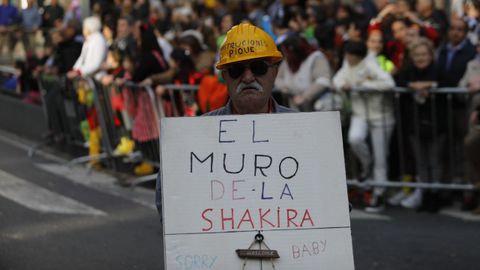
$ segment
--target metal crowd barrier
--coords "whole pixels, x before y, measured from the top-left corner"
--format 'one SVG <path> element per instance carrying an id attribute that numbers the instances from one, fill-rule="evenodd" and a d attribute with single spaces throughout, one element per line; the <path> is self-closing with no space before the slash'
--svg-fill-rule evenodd
<path id="1" fill-rule="evenodd" d="M 379 94 L 382 98 L 382 115 L 384 123 L 388 103 L 390 104 L 395 119 L 394 130 L 388 149 L 390 153 L 389 176 L 381 181 L 361 181 L 353 180 L 359 177 L 358 163 L 353 154 L 348 152 L 348 142 L 345 142 L 348 185 L 358 187 L 381 187 L 390 188 L 409 187 L 429 189 L 472 190 L 473 186 L 463 179 L 463 167 L 461 147 L 464 135 L 461 131 L 466 131 L 469 95 L 465 88 L 443 88 L 431 90 L 429 98 L 425 101 L 430 103 L 428 114 L 431 120 L 429 133 L 434 144 L 439 142 L 438 125 L 447 125 L 444 133 L 446 149 L 443 151 L 441 163 L 442 179 L 427 178 L 419 182 L 402 182 L 403 175 L 416 175 L 418 170 L 412 156 L 411 140 L 419 139 L 422 119 L 419 115 L 419 104 L 414 100 L 413 91 L 405 88 L 395 88 L 390 91 L 379 91 L 367 89 L 355 89 L 349 94 L 361 96 L 368 116 L 369 106 L 367 96 Z M 142 135 L 160 133 L 159 122 L 162 117 L 180 117 L 188 115 L 186 109 L 190 103 L 196 102 L 197 85 L 178 85 L 174 84 L 162 85 L 165 90 L 161 96 L 150 87 L 140 86 L 132 82 L 106 87 L 100 85 L 90 78 L 75 82 L 77 85 L 83 83 L 89 87 L 93 93 L 93 103 L 98 115 L 98 123 L 101 130 L 101 152 L 97 155 L 84 156 L 70 160 L 69 165 L 96 160 L 104 160 L 109 168 L 116 170 L 123 164 L 141 161 L 159 167 L 159 147 L 158 136 L 143 138 Z M 85 109 L 78 102 L 76 86 L 70 87 L 66 80 L 47 80 L 42 77 L 39 81 L 48 126 L 54 136 L 58 136 L 64 139 L 68 145 L 83 145 L 84 141 L 78 123 L 85 118 Z M 143 112 L 143 118 L 137 118 L 133 124 L 145 129 L 139 133 L 131 125 L 129 131 L 131 138 L 142 145 L 127 155 L 117 154 L 114 149 L 128 128 L 116 126 L 116 115 L 111 102 L 114 91 L 123 96 L 124 109 L 128 111 L 134 105 L 137 115 Z M 438 119 L 437 102 L 444 102 L 447 106 L 442 113 L 447 119 Z M 155 179 L 156 173 L 137 178 L 132 185 Z M 405 124 L 413 128 L 413 136 L 409 139 Z M 412 111 L 405 111 L 405 104 L 411 107 Z M 428 168 L 430 176 L 432 170 L 437 168 Z M 413 119 L 405 119 L 409 114 Z M 453 120 L 462 118 L 461 122 Z M 147 141 L 143 146 L 142 139 Z"/>
<path id="2" fill-rule="evenodd" d="M 356 180 L 347 180 L 347 185 L 353 187 L 365 188 L 367 189 L 371 187 L 399 188 L 415 188 L 437 190 L 466 190 L 466 191 L 470 190 L 474 190 L 474 185 L 470 184 L 456 184 L 432 183 L 410 182 L 403 182 L 387 181 L 383 183 L 379 183 L 371 181 L 360 182 Z"/>
<path id="3" fill-rule="evenodd" d="M 97 111 L 99 124 L 101 129 L 102 149 L 102 153 L 96 155 L 92 155 L 76 158 L 69 162 L 70 165 L 87 162 L 93 160 L 103 160 L 109 162 L 109 167 L 115 170 L 120 170 L 123 164 L 129 164 L 141 162 L 145 162 L 157 168 L 159 165 L 159 153 L 158 134 L 145 144 L 134 138 L 135 134 L 134 127 L 139 126 L 145 130 L 140 132 L 149 133 L 158 133 L 158 114 L 159 109 L 155 98 L 155 94 L 150 86 L 140 86 L 132 82 L 127 82 L 121 85 L 115 84 L 108 86 L 103 86 L 90 78 L 87 80 L 94 94 L 95 107 Z M 122 137 L 126 137 L 130 140 L 135 140 L 137 144 L 131 153 L 119 153 L 114 150 L 121 141 Z M 114 103 L 113 99 L 120 100 L 124 108 L 119 111 L 114 109 Z M 138 115 L 142 115 L 142 118 L 137 118 Z M 139 148 L 139 142 L 143 145 Z"/>
<path id="4" fill-rule="evenodd" d="M 160 119 L 164 117 L 177 117 L 190 116 L 186 109 L 191 102 L 196 102 L 196 94 L 198 90 L 198 85 L 166 84 L 161 86 L 166 90 L 162 95 L 157 94 L 149 87 L 146 88 L 151 101 L 152 106 L 155 110 L 155 117 L 158 129 L 160 127 Z M 130 185 L 134 186 L 141 184 L 145 182 L 156 181 L 157 173 L 152 174 L 136 178 Z M 157 158 L 154 162 L 155 166 L 159 167 L 159 155 L 160 147 L 159 145 L 154 148 L 159 152 L 156 152 Z M 133 87 L 139 87 L 135 85 L 130 85 Z"/>
<path id="5" fill-rule="evenodd" d="M 172 111 L 173 115 L 167 115 L 170 116 L 176 116 L 174 117 L 182 116 L 185 114 L 183 106 L 186 105 L 191 101 L 196 101 L 196 94 L 198 90 L 198 85 L 191 85 L 171 84 L 167 84 L 162 86 L 167 89 L 168 98 L 172 101 L 171 105 L 172 107 Z M 162 108 L 164 107 L 159 105 L 159 110 L 161 117 L 164 117 L 166 112 Z M 158 104 L 162 99 L 162 97 L 158 97 L 157 102 Z"/>
<path id="6" fill-rule="evenodd" d="M 383 123 L 386 121 L 385 117 L 388 104 L 391 104 L 395 120 L 394 133 L 391 138 L 392 140 L 386 148 L 395 151 L 390 153 L 390 160 L 396 160 L 389 163 L 390 177 L 381 181 L 368 180 L 364 181 L 352 180 L 359 178 L 358 162 L 352 153 L 346 153 L 346 163 L 349 180 L 347 182 L 348 186 L 367 188 L 373 187 L 392 188 L 410 187 L 412 188 L 452 190 L 473 190 L 474 186 L 464 179 L 464 168 L 462 147 L 468 124 L 469 95 L 466 88 L 441 88 L 429 90 L 429 97 L 425 99 L 424 104 L 428 104 L 428 109 L 421 112 L 419 103 L 415 100 L 414 91 L 406 88 L 397 87 L 388 91 L 382 91 L 359 88 L 352 90 L 351 95 L 359 95 L 367 112 L 368 123 L 370 120 L 368 115 L 369 107 L 367 96 L 372 95 L 382 95 Z M 428 179 L 424 179 L 420 182 L 402 182 L 402 176 L 409 175 L 417 176 L 419 170 L 418 166 L 419 162 L 415 160 L 415 155 L 422 152 L 420 148 L 424 147 L 425 139 L 421 139 L 421 131 L 425 132 L 425 119 L 422 119 L 421 113 L 428 114 L 430 122 L 426 125 L 432 127 L 427 132 L 431 138 L 432 147 L 439 147 L 443 146 L 447 148 L 438 150 L 438 168 L 432 168 L 428 162 Z M 441 170 L 440 180 L 433 177 L 433 170 Z M 409 133 L 406 125 L 413 129 L 413 137 L 408 138 Z M 443 103 L 447 108 L 440 107 L 445 111 L 438 112 L 439 107 Z M 348 141 L 346 140 L 344 149 L 348 149 Z M 413 119 L 406 119 L 407 116 L 413 116 Z M 414 111 L 404 111 L 409 108 Z M 437 119 L 442 116 L 447 119 Z M 445 126 L 444 130 L 438 131 Z M 383 139 L 385 141 L 385 131 Z"/>
<path id="7" fill-rule="evenodd" d="M 85 109 L 80 106 L 73 83 L 69 83 L 65 77 L 60 77 L 44 75 L 40 75 L 38 81 L 39 88 L 44 111 L 46 118 L 46 125 L 49 131 L 48 136 L 55 137 L 55 141 L 65 141 L 66 145 L 83 146 L 85 142 L 82 137 L 81 132 L 79 127 L 79 123 L 85 113 Z M 33 154 L 34 150 L 30 152 Z"/>
<path id="8" fill-rule="evenodd" d="M 83 95 L 78 92 L 83 91 L 91 91 L 93 94 L 93 106 L 97 115 L 96 118 L 101 131 L 100 140 L 101 138 L 101 152 L 93 155 L 91 154 L 70 160 L 67 165 L 72 166 L 76 164 L 92 161 L 100 161 L 102 160 L 106 162 L 108 167 L 115 170 L 117 166 L 116 162 L 113 160 L 114 156 L 113 152 L 114 142 L 112 139 L 110 131 L 111 130 L 112 116 L 109 109 L 111 107 L 109 93 L 90 77 L 74 80 L 73 89 L 77 92 L 78 96 Z M 86 87 L 88 88 L 80 91 L 80 87 Z M 86 85 L 80 86 L 83 82 Z"/>
<path id="9" fill-rule="evenodd" d="M 70 81 L 63 77 L 52 76 L 43 74 L 39 76 L 38 81 L 43 110 L 45 116 L 48 133 L 44 135 L 45 141 L 32 147 L 28 153 L 31 158 L 34 155 L 36 150 L 46 144 L 54 143 L 62 147 L 62 149 L 76 151 L 72 148 L 80 149 L 89 147 L 82 129 L 82 122 L 86 120 L 88 111 L 94 109 L 99 117 L 94 117 L 100 128 L 102 134 L 108 134 L 109 119 L 107 114 L 108 100 L 97 86 L 93 79 L 89 77 Z M 70 166 L 75 164 L 98 160 L 105 160 L 109 168 L 115 169 L 115 164 L 111 162 L 112 154 L 111 142 L 108 136 L 101 136 L 100 152 L 98 154 L 82 156 L 71 160 L 66 164 Z M 88 92 L 92 94 L 91 109 L 79 99 L 87 99 Z"/>
<path id="10" fill-rule="evenodd" d="M 41 75 L 38 81 L 48 132 L 45 136 L 45 141 L 32 147 L 28 153 L 31 158 L 37 149 L 48 143 L 64 143 L 62 149 L 77 147 L 84 148 L 89 147 L 82 132 L 82 123 L 89 117 L 89 121 L 95 122 L 100 131 L 100 151 L 95 154 L 90 154 L 72 159 L 66 164 L 70 166 L 81 163 L 103 161 L 109 169 L 122 170 L 124 164 L 131 164 L 141 162 L 145 162 L 157 168 L 159 167 L 159 124 L 162 117 L 177 117 L 185 115 L 186 104 L 196 101 L 196 92 L 199 86 L 168 84 L 163 86 L 166 90 L 164 95 L 159 97 L 150 86 L 141 86 L 132 82 L 104 86 L 89 77 L 70 81 L 63 77 Z M 135 141 L 135 148 L 130 153 L 119 153 L 115 149 L 119 144 L 123 136 Z M 156 173 L 135 179 L 131 184 L 134 185 L 155 179 Z M 86 92 L 91 93 L 90 106 L 85 106 Z"/>

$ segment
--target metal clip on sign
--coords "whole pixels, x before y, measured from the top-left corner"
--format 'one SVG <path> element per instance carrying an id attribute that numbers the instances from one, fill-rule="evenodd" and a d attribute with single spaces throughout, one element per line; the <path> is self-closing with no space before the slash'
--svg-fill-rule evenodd
<path id="1" fill-rule="evenodd" d="M 244 270 L 246 266 L 248 259 L 270 259 L 272 264 L 272 268 L 275 269 L 275 264 L 274 266 L 273 259 L 281 258 L 276 250 L 272 250 L 265 244 L 264 240 L 264 236 L 263 236 L 260 231 L 255 235 L 255 239 L 252 243 L 248 249 L 237 249 L 236 252 L 239 257 L 244 259 L 243 267 L 242 270 Z M 259 244 L 259 249 L 252 249 L 256 242 Z M 265 248 L 267 249 L 262 249 L 262 244 Z M 261 267 L 262 270 L 262 264 Z"/>

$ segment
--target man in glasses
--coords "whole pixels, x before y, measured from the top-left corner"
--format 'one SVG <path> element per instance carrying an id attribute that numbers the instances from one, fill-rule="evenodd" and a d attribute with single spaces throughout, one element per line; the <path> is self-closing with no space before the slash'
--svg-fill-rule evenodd
<path id="1" fill-rule="evenodd" d="M 246 23 L 242 23 L 231 28 L 228 32 L 225 40 L 220 49 L 220 59 L 216 66 L 221 72 L 227 86 L 230 99 L 226 106 L 207 114 L 208 115 L 247 114 L 264 113 L 275 113 L 292 112 L 291 109 L 281 106 L 272 98 L 272 90 L 278 71 L 278 66 L 283 57 L 281 53 L 277 48 L 272 38 L 265 32 L 256 26 Z"/>
<path id="2" fill-rule="evenodd" d="M 272 90 L 278 71 L 278 66 L 283 57 L 281 53 L 277 48 L 272 38 L 265 32 L 259 28 L 247 23 L 243 23 L 233 27 L 228 32 L 225 40 L 220 49 L 220 59 L 216 66 L 217 69 L 221 70 L 228 89 L 230 100 L 225 106 L 206 114 L 208 116 L 219 115 L 242 114 L 271 113 L 278 113 L 293 112 L 293 110 L 279 105 L 272 97 Z M 156 189 L 156 203 L 157 209 L 161 218 L 161 200 L 160 173 L 157 178 Z"/>

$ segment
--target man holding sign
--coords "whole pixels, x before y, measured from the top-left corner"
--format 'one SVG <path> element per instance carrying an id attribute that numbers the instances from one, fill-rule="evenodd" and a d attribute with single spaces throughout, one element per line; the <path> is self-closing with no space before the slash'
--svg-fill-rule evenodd
<path id="1" fill-rule="evenodd" d="M 282 114 L 291 110 L 277 104 L 271 97 L 272 88 L 282 56 L 269 36 L 259 28 L 249 24 L 240 24 L 229 31 L 220 52 L 220 59 L 216 67 L 222 71 L 228 88 L 230 99 L 227 105 L 202 117 L 163 118 L 161 122 L 161 169 L 157 184 L 157 206 L 163 218 L 164 253 L 166 270 L 214 269 L 271 270 L 291 269 L 302 270 L 327 269 L 354 270 L 353 257 L 340 124 L 338 112 Z M 163 196 L 160 196 L 160 178 Z"/>
<path id="2" fill-rule="evenodd" d="M 277 113 L 294 112 L 293 110 L 278 104 L 272 97 L 272 91 L 274 82 L 278 72 L 278 66 L 283 57 L 272 38 L 265 32 L 261 29 L 248 23 L 243 23 L 233 27 L 227 34 L 224 42 L 220 49 L 220 59 L 216 66 L 217 69 L 221 70 L 229 92 L 230 100 L 227 105 L 219 109 L 206 114 L 211 116 L 216 115 L 245 114 L 266 113 Z M 157 177 L 156 190 L 156 205 L 161 216 L 161 198 L 160 177 Z"/>

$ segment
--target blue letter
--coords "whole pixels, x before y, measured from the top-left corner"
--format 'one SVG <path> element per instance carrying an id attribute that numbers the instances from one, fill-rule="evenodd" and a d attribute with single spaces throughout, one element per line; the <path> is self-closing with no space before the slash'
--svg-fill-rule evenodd
<path id="1" fill-rule="evenodd" d="M 298 171 L 299 164 L 297 160 L 295 158 L 288 156 L 290 157 L 287 157 L 283 158 L 279 164 L 279 174 L 285 179 L 290 179 L 295 176 Z M 294 161 L 295 163 L 295 171 L 292 175 L 288 176 L 283 175 L 282 170 L 282 165 L 285 160 L 288 160 L 286 159 L 290 159 Z"/>
<path id="2" fill-rule="evenodd" d="M 257 176 L 257 169 L 259 169 L 262 175 L 266 177 L 268 176 L 263 172 L 263 169 L 266 169 L 270 167 L 272 163 L 272 157 L 271 157 L 267 155 L 255 154 L 254 171 L 254 176 Z M 257 163 L 258 157 L 264 157 L 269 159 L 269 161 L 268 165 L 261 167 L 263 166 L 258 166 L 258 161 Z"/>
<path id="3" fill-rule="evenodd" d="M 212 268 L 217 258 L 217 256 L 211 256 L 209 257 L 213 260 L 212 261 L 210 265 L 210 268 Z"/>
<path id="4" fill-rule="evenodd" d="M 280 197 L 281 200 L 283 196 L 283 195 L 287 195 L 291 197 L 292 201 L 294 199 L 289 188 L 288 184 L 285 184 L 284 188 Z M 288 190 L 288 193 L 286 193 L 286 190 Z"/>
<path id="5" fill-rule="evenodd" d="M 202 163 L 206 162 L 209 158 L 210 160 L 210 173 L 213 173 L 213 152 L 209 155 L 203 160 L 200 160 L 197 155 L 193 152 L 191 152 L 190 161 L 190 173 L 193 173 L 193 157 L 195 157 L 198 162 Z"/>
<path id="6" fill-rule="evenodd" d="M 227 155 L 228 154 L 224 153 L 223 164 L 224 169 L 226 173 L 233 174 L 237 174 L 243 171 L 244 167 L 245 159 L 245 154 L 242 154 L 242 162 L 241 167 L 238 171 L 234 172 L 235 171 L 230 171 L 227 169 L 226 160 Z"/>
<path id="7" fill-rule="evenodd" d="M 219 143 L 233 143 L 236 141 L 234 140 L 223 140 L 221 139 L 221 135 L 222 133 L 226 133 L 227 131 L 222 129 L 222 123 L 225 122 L 231 122 L 236 121 L 234 122 L 238 121 L 236 119 L 232 119 L 230 120 L 220 120 L 219 125 Z"/>
<path id="8" fill-rule="evenodd" d="M 262 194 L 261 198 L 262 200 L 266 200 L 273 199 L 273 197 L 265 197 L 264 194 L 265 186 L 265 182 L 262 182 Z"/>
<path id="9" fill-rule="evenodd" d="M 252 139 L 252 143 L 268 142 L 270 141 L 268 139 L 262 140 L 257 141 L 255 138 L 255 130 L 256 132 L 255 124 L 255 120 L 253 120 L 253 126 Z"/>

